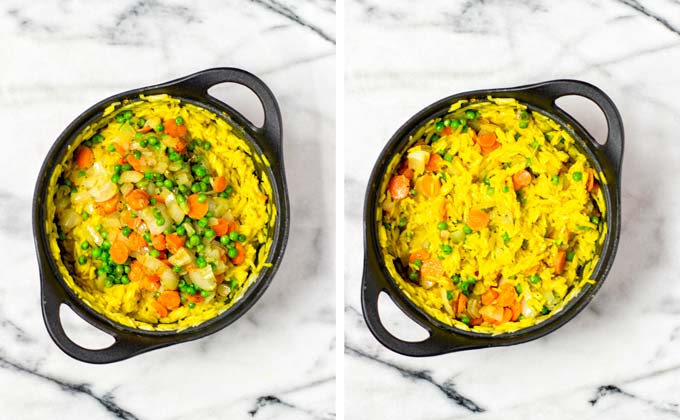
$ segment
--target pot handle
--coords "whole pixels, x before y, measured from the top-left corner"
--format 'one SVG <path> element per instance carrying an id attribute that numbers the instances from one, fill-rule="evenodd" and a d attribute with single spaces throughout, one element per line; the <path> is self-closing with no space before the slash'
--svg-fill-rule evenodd
<path id="1" fill-rule="evenodd" d="M 393 300 L 385 284 L 378 279 L 382 276 L 374 274 L 375 267 L 369 267 L 367 260 L 364 265 L 364 273 L 362 281 L 361 298 L 362 309 L 365 321 L 369 329 L 379 342 L 391 350 L 403 355 L 419 357 L 432 356 L 471 348 L 482 347 L 474 341 L 427 325 L 426 321 L 421 319 L 416 315 L 406 314 L 419 325 L 428 331 L 429 337 L 424 340 L 416 342 L 410 342 L 399 339 L 390 333 L 381 322 L 378 305 L 379 296 L 383 291 Z"/>
<path id="2" fill-rule="evenodd" d="M 150 343 L 145 337 L 119 334 L 111 334 L 95 322 L 90 322 L 94 327 L 113 336 L 115 342 L 107 348 L 94 350 L 85 348 L 77 344 L 68 337 L 64 331 L 60 316 L 60 308 L 62 304 L 66 304 L 78 314 L 78 309 L 73 307 L 62 288 L 57 285 L 57 281 L 51 270 L 41 270 L 42 284 L 42 293 L 41 291 L 43 319 L 49 334 L 58 347 L 68 355 L 80 361 L 96 364 L 102 364 L 120 361 L 163 345 L 159 343 Z"/>
<path id="3" fill-rule="evenodd" d="M 215 102 L 224 105 L 221 101 L 209 94 L 208 90 L 215 85 L 223 83 L 236 83 L 248 88 L 258 97 L 264 110 L 264 121 L 263 126 L 259 128 L 250 123 L 250 129 L 262 135 L 275 155 L 281 157 L 282 147 L 282 120 L 280 110 L 274 94 L 263 81 L 251 73 L 241 69 L 221 67 L 204 70 L 185 77 L 176 81 L 170 82 L 172 85 L 184 87 L 197 92 Z"/>
<path id="4" fill-rule="evenodd" d="M 604 114 L 608 128 L 607 142 L 603 145 L 593 141 L 594 148 L 602 151 L 616 174 L 620 174 L 624 148 L 624 130 L 621 116 L 612 99 L 599 88 L 589 83 L 577 80 L 564 79 L 545 82 L 528 88 L 526 92 L 538 95 L 546 101 L 543 105 L 563 114 L 567 114 L 554 103 L 558 98 L 570 95 L 577 95 L 592 100 Z"/>

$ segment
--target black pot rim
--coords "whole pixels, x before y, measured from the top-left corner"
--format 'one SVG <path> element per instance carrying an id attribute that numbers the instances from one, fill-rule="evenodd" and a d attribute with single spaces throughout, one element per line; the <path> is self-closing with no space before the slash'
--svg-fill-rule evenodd
<path id="1" fill-rule="evenodd" d="M 235 321 L 252 307 L 268 287 L 281 263 L 289 232 L 289 202 L 283 164 L 281 118 L 277 102 L 268 87 L 254 75 L 236 68 L 213 68 L 165 83 L 131 90 L 110 96 L 87 109 L 70 124 L 57 139 L 48 152 L 40 170 L 34 193 L 33 220 L 34 235 L 41 271 L 41 282 L 43 293 L 43 318 L 54 341 L 70 355 L 78 359 L 94 363 L 104 363 L 119 360 L 157 348 L 203 337 L 218 331 Z M 246 290 L 233 305 L 220 314 L 191 327 L 180 329 L 156 331 L 130 327 L 111 320 L 88 305 L 67 285 L 57 267 L 55 259 L 50 251 L 45 228 L 45 201 L 50 178 L 58 161 L 68 152 L 68 148 L 82 130 L 102 117 L 102 112 L 109 104 L 126 100 L 138 101 L 141 95 L 151 95 L 167 94 L 171 97 L 207 110 L 228 122 L 233 128 L 250 146 L 254 152 L 265 156 L 269 163 L 261 168 L 269 179 L 276 210 L 272 241 L 266 261 L 271 266 L 265 266 Z M 115 360 L 106 360 L 106 349 L 83 352 L 79 349 L 74 350 L 68 338 L 64 339 L 60 326 L 55 325 L 55 313 L 47 314 L 48 300 L 59 301 L 58 307 L 65 303 L 88 323 L 124 342 L 138 345 L 123 355 L 118 353 Z M 262 128 L 256 127 L 232 107 L 209 95 L 207 90 L 214 85 L 227 82 L 239 83 L 251 89 L 259 98 L 265 110 L 265 122 Z"/>
<path id="2" fill-rule="evenodd" d="M 415 356 L 426 356 L 473 348 L 518 344 L 541 337 L 559 328 L 578 314 L 592 299 L 601 286 L 612 265 L 620 234 L 620 172 L 623 149 L 623 129 L 621 119 L 611 100 L 600 89 L 584 82 L 572 80 L 557 80 L 510 88 L 479 90 L 455 94 L 437 101 L 418 112 L 398 129 L 381 152 L 371 173 L 365 196 L 364 223 L 365 265 L 362 292 L 362 306 L 365 320 L 374 336 L 386 346 L 399 353 Z M 602 186 L 607 208 L 608 231 L 591 278 L 595 280 L 594 284 L 588 283 L 556 313 L 534 325 L 514 331 L 495 334 L 462 329 L 447 325 L 433 318 L 406 296 L 385 266 L 377 239 L 377 226 L 375 217 L 378 189 L 385 175 L 384 171 L 391 158 L 398 153 L 402 153 L 411 134 L 428 121 L 447 113 L 450 105 L 464 99 L 486 100 L 488 96 L 499 98 L 514 98 L 520 103 L 554 120 L 574 137 L 578 147 L 583 151 L 594 166 L 605 173 L 608 184 Z M 367 294 L 375 293 L 385 292 L 403 312 L 431 334 L 424 342 L 404 342 L 394 337 L 387 337 L 388 332 L 382 326 L 372 297 L 367 300 Z M 572 117 L 555 105 L 555 99 L 571 94 L 585 96 L 594 101 L 605 114 L 609 127 L 609 136 L 606 145 L 599 145 L 585 129 Z M 455 337 L 453 341 L 446 338 Z"/>

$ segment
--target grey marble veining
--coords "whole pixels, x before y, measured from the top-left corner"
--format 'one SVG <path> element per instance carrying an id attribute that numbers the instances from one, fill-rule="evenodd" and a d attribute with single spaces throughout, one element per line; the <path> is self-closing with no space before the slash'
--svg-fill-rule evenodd
<path id="1" fill-rule="evenodd" d="M 680 3 L 670 0 L 648 1 L 623 0 L 554 2 L 537 0 L 513 2 L 499 0 L 433 1 L 415 7 L 410 1 L 349 0 L 346 7 L 346 95 L 345 162 L 345 233 L 346 417 L 353 419 L 412 418 L 425 419 L 486 418 L 670 419 L 680 417 L 680 300 L 679 217 L 680 123 L 680 73 L 675 70 L 680 60 Z M 605 283 L 589 307 L 561 329 L 541 339 L 512 347 L 470 351 L 423 359 L 403 357 L 383 348 L 369 333 L 362 318 L 359 297 L 363 258 L 362 239 L 363 199 L 370 171 L 383 146 L 400 125 L 426 105 L 451 94 L 477 89 L 514 86 L 558 78 L 576 78 L 598 85 L 614 99 L 623 117 L 627 137 L 621 182 L 623 224 L 617 258 Z M 389 328 L 418 341 L 426 335 L 387 301 L 381 312 Z M 581 121 L 596 130 L 599 119 L 587 112 Z M 566 109 L 578 115 L 579 107 Z"/>
<path id="2" fill-rule="evenodd" d="M 267 419 L 335 419 L 335 322 L 334 247 L 335 25 L 335 2 L 327 0 L 297 2 L 273 0 L 180 2 L 154 0 L 103 2 L 69 1 L 27 2 L 8 0 L 0 2 L 0 122 L 2 129 L 0 163 L 0 257 L 0 419 L 68 418 L 73 419 Z M 286 255 L 273 283 L 259 302 L 240 320 L 215 335 L 199 340 L 146 354 L 114 365 L 92 366 L 72 360 L 53 345 L 42 323 L 37 269 L 30 222 L 33 189 L 37 173 L 48 148 L 70 121 L 95 102 L 121 91 L 170 80 L 202 69 L 220 66 L 241 67 L 260 76 L 276 94 L 284 120 L 284 149 L 291 204 L 291 230 Z M 66 312 L 64 324 L 84 343 L 106 343 L 106 339 Z M 229 103 L 231 90 L 220 90 L 220 97 Z"/>

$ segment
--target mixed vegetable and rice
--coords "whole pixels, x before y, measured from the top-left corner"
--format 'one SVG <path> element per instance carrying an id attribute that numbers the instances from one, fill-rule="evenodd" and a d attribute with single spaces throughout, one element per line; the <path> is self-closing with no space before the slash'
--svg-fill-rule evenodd
<path id="1" fill-rule="evenodd" d="M 57 172 L 52 197 L 56 215 L 53 252 L 60 255 L 70 285 L 87 304 L 115 321 L 138 328 L 178 329 L 197 324 L 216 315 L 230 306 L 252 282 L 263 267 L 271 244 L 270 229 L 276 211 L 271 201 L 271 185 L 265 173 L 258 170 L 258 164 L 267 165 L 266 159 L 252 153 L 247 144 L 225 120 L 204 109 L 164 95 L 160 95 L 125 104 L 114 104 L 97 127 L 90 127 L 81 135 L 79 144 Z"/>
<path id="2" fill-rule="evenodd" d="M 570 133 L 545 115 L 531 111 L 513 99 L 488 98 L 484 101 L 462 101 L 453 105 L 445 116 L 429 121 L 410 138 L 407 150 L 393 159 L 382 184 L 377 214 L 379 239 L 386 265 L 406 295 L 431 316 L 448 325 L 490 333 L 504 332 L 526 327 L 550 316 L 565 304 L 589 281 L 607 230 L 604 198 L 599 184 L 607 181 L 577 148 Z"/>

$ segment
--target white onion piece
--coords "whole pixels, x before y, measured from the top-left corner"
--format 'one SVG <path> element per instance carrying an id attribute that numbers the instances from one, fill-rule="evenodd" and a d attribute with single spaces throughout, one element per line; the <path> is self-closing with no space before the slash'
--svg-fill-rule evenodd
<path id="1" fill-rule="evenodd" d="M 188 186 L 191 185 L 191 179 L 189 176 L 188 172 L 184 171 L 175 174 L 175 182 L 179 185 L 184 185 Z"/>
<path id="2" fill-rule="evenodd" d="M 68 232 L 72 230 L 76 226 L 81 223 L 82 219 L 81 216 L 72 209 L 66 209 L 59 215 L 61 227 L 63 228 L 64 232 Z"/>
<path id="3" fill-rule="evenodd" d="M 522 314 L 523 314 L 525 318 L 530 318 L 535 316 L 535 311 L 528 305 L 528 301 L 526 297 L 524 298 L 523 298 L 521 303 L 522 307 Z"/>
<path id="4" fill-rule="evenodd" d="M 468 301 L 467 306 L 467 310 L 470 315 L 474 318 L 478 318 L 480 315 L 479 311 L 480 307 L 480 300 L 477 298 L 470 298 Z"/>
<path id="5" fill-rule="evenodd" d="M 185 249 L 187 248 L 182 247 L 172 256 L 168 259 L 170 263 L 176 266 L 183 266 L 189 264 L 193 262 L 193 258 L 191 254 Z"/>
<path id="6" fill-rule="evenodd" d="M 207 290 L 214 290 L 216 286 L 216 280 L 213 272 L 211 266 L 206 266 L 206 267 L 189 272 L 189 278 L 194 284 L 202 289 Z"/>
<path id="7" fill-rule="evenodd" d="M 428 162 L 430 156 L 429 152 L 422 150 L 416 150 L 408 153 L 407 157 L 408 163 L 408 167 L 414 171 L 416 176 L 424 172 L 426 163 Z"/>
<path id="8" fill-rule="evenodd" d="M 181 169 L 182 163 L 180 162 L 171 162 L 168 167 L 169 170 L 173 172 L 175 172 Z"/>
<path id="9" fill-rule="evenodd" d="M 147 254 L 141 254 L 136 257 L 142 264 L 149 273 L 160 273 L 163 267 L 168 268 L 164 263 L 157 259 Z"/>
<path id="10" fill-rule="evenodd" d="M 156 219 L 153 213 L 152 207 L 146 207 L 138 213 L 142 218 L 148 227 L 149 231 L 152 235 L 156 235 L 162 233 L 166 228 L 172 224 L 172 221 L 163 208 L 158 208 L 165 222 L 164 224 L 160 226 L 156 224 Z"/>
<path id="11" fill-rule="evenodd" d="M 213 271 L 214 274 L 217 275 L 221 274 L 225 272 L 227 267 L 220 259 L 219 259 L 215 261 L 215 268 Z"/>
<path id="12" fill-rule="evenodd" d="M 103 243 L 103 239 L 99 233 L 94 226 L 90 225 L 87 225 L 87 230 L 90 235 L 91 238 L 94 243 L 99 246 Z"/>
<path id="13" fill-rule="evenodd" d="M 161 270 L 160 279 L 161 285 L 167 290 L 173 290 L 177 289 L 179 280 L 179 275 L 170 268 L 167 265 L 163 264 L 165 268 Z"/>
<path id="14" fill-rule="evenodd" d="M 143 174 L 139 172 L 130 170 L 132 171 L 128 171 L 122 172 L 120 176 L 119 183 L 136 183 L 140 181 L 144 178 Z"/>
<path id="15" fill-rule="evenodd" d="M 171 218 L 177 223 L 181 222 L 184 218 L 186 214 L 178 204 L 175 197 L 173 193 L 169 192 L 169 193 L 165 199 L 166 208 Z M 164 192 L 168 190 L 164 190 Z"/>
<path id="16" fill-rule="evenodd" d="M 121 184 L 120 190 L 122 195 L 125 196 L 129 193 L 134 189 L 134 185 L 130 183 L 126 183 L 122 185 Z"/>
<path id="17" fill-rule="evenodd" d="M 77 206 L 85 203 L 91 200 L 91 198 L 90 194 L 86 191 L 80 191 L 71 195 L 71 202 L 73 206 Z"/>
<path id="18" fill-rule="evenodd" d="M 95 202 L 103 202 L 108 200 L 112 198 L 117 192 L 117 187 L 114 183 L 107 179 L 104 183 L 98 184 L 94 187 L 89 190 L 90 195 L 91 195 Z"/>
<path id="19" fill-rule="evenodd" d="M 216 291 L 218 295 L 223 296 L 227 296 L 231 291 L 231 289 L 226 284 L 222 283 L 223 284 L 218 285 Z"/>

